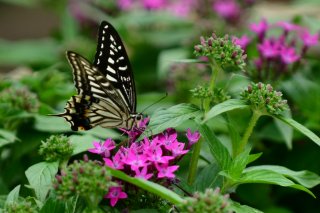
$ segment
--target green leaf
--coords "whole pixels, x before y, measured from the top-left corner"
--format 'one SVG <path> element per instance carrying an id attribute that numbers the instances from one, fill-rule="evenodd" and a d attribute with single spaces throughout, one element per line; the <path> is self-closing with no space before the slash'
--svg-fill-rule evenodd
<path id="1" fill-rule="evenodd" d="M 218 164 L 208 164 L 210 165 L 206 165 L 198 174 L 194 184 L 194 190 L 197 191 L 205 191 L 205 189 L 210 188 L 215 188 L 222 185 L 222 178 L 219 174 L 219 173 L 221 170 L 219 166 L 216 165 Z"/>
<path id="2" fill-rule="evenodd" d="M 232 152 L 233 152 L 232 156 L 234 156 L 235 152 L 235 151 L 239 149 L 239 145 L 241 140 L 240 134 L 239 133 L 235 127 L 235 124 L 229 120 L 228 116 L 224 116 L 226 117 L 227 125 L 230 136 L 230 137 L 232 144 Z"/>
<path id="3" fill-rule="evenodd" d="M 202 113 L 197 106 L 191 104 L 187 104 L 183 103 L 183 104 L 176 105 L 171 107 L 167 109 L 162 109 L 155 112 L 151 117 L 150 123 L 149 123 L 148 127 L 148 131 L 152 133 L 153 134 L 157 134 L 163 131 L 168 128 L 173 128 L 178 126 L 186 121 L 190 119 L 199 117 Z"/>
<path id="4" fill-rule="evenodd" d="M 42 208 L 41 207 L 40 213 L 56 213 L 65 212 L 65 202 L 52 197 L 50 197 L 45 203 Z"/>
<path id="5" fill-rule="evenodd" d="M 13 190 L 11 190 L 7 197 L 6 202 L 6 204 L 14 202 L 18 202 L 19 195 L 20 191 L 21 185 L 16 186 Z"/>
<path id="6" fill-rule="evenodd" d="M 320 184 L 320 176 L 312 172 L 306 170 L 300 171 L 295 171 L 288 169 L 288 168 L 276 165 L 263 165 L 261 166 L 253 166 L 246 169 L 247 171 L 260 170 L 269 170 L 275 172 L 276 172 L 285 176 L 308 188 L 311 188 L 319 184 Z"/>
<path id="7" fill-rule="evenodd" d="M 315 198 L 315 195 L 309 190 L 305 187 L 301 185 L 295 184 L 294 182 L 287 178 L 283 175 L 273 171 L 269 170 L 260 169 L 252 170 L 247 170 L 247 168 L 240 179 L 234 180 L 237 184 L 250 183 L 261 183 L 278 185 L 280 186 L 293 188 L 301 190 L 306 192 Z"/>
<path id="8" fill-rule="evenodd" d="M 238 179 L 240 177 L 248 162 L 249 157 L 250 149 L 247 149 L 241 153 L 234 158 L 227 172 L 228 172 L 229 176 L 234 179 Z"/>
<path id="9" fill-rule="evenodd" d="M 74 196 L 68 199 L 65 204 L 65 213 L 82 213 L 86 207 L 86 203 L 85 200 L 77 195 L 78 196 Z"/>
<path id="10" fill-rule="evenodd" d="M 75 155 L 86 151 L 90 148 L 93 148 L 93 142 L 96 141 L 101 141 L 100 139 L 89 134 L 85 134 L 87 135 L 72 135 L 69 137 L 70 141 L 74 148 L 73 155 Z"/>
<path id="11" fill-rule="evenodd" d="M 287 125 L 287 124 L 278 119 L 274 119 L 275 121 L 276 126 L 284 140 L 286 144 L 289 149 L 292 149 L 292 145 L 293 131 L 292 127 Z M 290 117 L 291 119 L 291 115 L 290 111 L 286 111 L 286 117 Z"/>
<path id="12" fill-rule="evenodd" d="M 222 170 L 225 170 L 229 168 L 231 164 L 231 157 L 227 149 L 220 141 L 215 135 L 212 130 L 210 130 L 208 126 L 204 124 L 200 125 L 199 124 L 199 128 L 201 135 L 205 140 L 207 142 L 210 149 L 211 153 L 217 162 L 219 166 Z"/>
<path id="13" fill-rule="evenodd" d="M 56 133 L 59 132 L 66 132 L 71 131 L 70 126 L 63 118 L 59 117 L 50 116 L 36 115 L 35 118 L 35 122 L 34 127 L 35 129 L 40 131 Z"/>
<path id="14" fill-rule="evenodd" d="M 320 138 L 316 135 L 310 130 L 301 124 L 294 120 L 290 118 L 284 117 L 280 115 L 274 115 L 274 117 L 279 119 L 289 125 L 297 130 L 306 136 L 318 145 L 320 146 Z"/>
<path id="15" fill-rule="evenodd" d="M 250 207 L 251 206 L 241 205 L 240 203 L 232 201 L 230 209 L 237 213 L 263 213 L 263 212 L 257 209 Z"/>
<path id="16" fill-rule="evenodd" d="M 262 153 L 250 154 L 249 156 L 247 164 L 251 163 L 252 162 L 253 162 L 259 158 L 260 158 L 260 156 L 264 153 L 260 152 Z"/>
<path id="17" fill-rule="evenodd" d="M 18 140 L 19 140 L 15 135 L 13 132 L 2 129 L 0 129 L 0 148 L 5 145 L 8 144 L 12 143 Z"/>
<path id="18" fill-rule="evenodd" d="M 58 170 L 58 162 L 41 162 L 39 163 L 34 165 L 28 168 L 25 172 L 27 178 L 31 187 L 35 190 L 35 194 L 38 200 L 42 202 L 46 199 L 47 194 L 49 190 L 52 186 L 52 182 Z"/>
<path id="19" fill-rule="evenodd" d="M 139 178 L 135 178 L 131 177 L 120 171 L 112 169 L 108 167 L 107 169 L 110 171 L 111 175 L 124 181 L 132 184 L 137 186 L 162 198 L 167 200 L 172 203 L 175 204 L 181 203 L 183 200 L 179 195 L 172 191 L 158 184 Z"/>
<path id="20" fill-rule="evenodd" d="M 204 123 L 216 116 L 229 111 L 236 109 L 240 109 L 247 108 L 248 106 L 245 102 L 245 101 L 237 99 L 230 99 L 226 101 L 216 105 L 210 109 L 210 111 L 206 114 L 204 119 L 203 122 Z"/>

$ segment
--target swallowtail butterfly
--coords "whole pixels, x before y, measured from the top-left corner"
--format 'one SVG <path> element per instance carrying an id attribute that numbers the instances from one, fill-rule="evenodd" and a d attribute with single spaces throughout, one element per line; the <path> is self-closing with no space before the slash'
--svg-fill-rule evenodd
<path id="1" fill-rule="evenodd" d="M 118 33 L 110 23 L 103 21 L 99 27 L 98 42 L 95 58 L 93 64 L 75 52 L 67 51 L 67 58 L 72 68 L 75 86 L 78 94 L 70 98 L 66 105 L 64 113 L 54 115 L 64 117 L 71 125 L 71 129 L 75 131 L 80 130 L 87 130 L 99 125 L 103 127 L 115 128 L 123 128 L 129 130 L 138 125 L 138 121 L 143 118 L 142 113 L 136 113 L 136 93 L 133 75 L 130 63 L 126 51 Z"/>

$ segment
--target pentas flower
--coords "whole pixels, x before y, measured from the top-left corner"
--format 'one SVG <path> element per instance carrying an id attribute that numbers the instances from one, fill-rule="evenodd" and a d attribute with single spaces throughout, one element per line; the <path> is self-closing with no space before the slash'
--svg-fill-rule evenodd
<path id="1" fill-rule="evenodd" d="M 170 166 L 167 164 L 156 164 L 156 167 L 159 173 L 158 174 L 158 178 L 167 178 L 171 179 L 175 177 L 176 176 L 172 173 L 175 171 L 180 167 L 176 165 L 174 166 Z"/>
<path id="2" fill-rule="evenodd" d="M 265 19 L 263 19 L 258 23 L 253 23 L 249 25 L 249 28 L 254 32 L 257 34 L 259 42 L 260 41 L 262 41 L 264 37 L 266 32 L 269 28 L 269 25 Z"/>
<path id="3" fill-rule="evenodd" d="M 295 48 L 291 47 L 283 47 L 280 52 L 281 57 L 282 61 L 286 64 L 290 64 L 295 62 L 299 60 L 300 58 L 300 57 L 296 52 Z"/>
<path id="4" fill-rule="evenodd" d="M 150 179 L 153 175 L 153 173 L 148 173 L 148 167 L 146 166 L 141 169 L 141 170 L 138 168 L 134 170 L 136 174 L 135 177 L 137 178 L 141 178 L 146 180 Z"/>
<path id="5" fill-rule="evenodd" d="M 134 0 L 118 0 L 117 2 L 119 7 L 123 10 L 128 10 L 132 9 L 134 4 L 133 1 Z"/>
<path id="6" fill-rule="evenodd" d="M 127 194 L 126 193 L 122 191 L 122 187 L 121 186 L 117 186 L 115 187 L 110 187 L 110 188 L 107 195 L 104 196 L 104 198 L 106 198 L 110 199 L 110 204 L 113 208 L 115 206 L 119 199 L 123 199 L 127 198 Z"/>
<path id="7" fill-rule="evenodd" d="M 164 8 L 167 4 L 166 0 L 143 0 L 142 3 L 144 7 L 144 8 L 152 10 L 156 10 L 159 9 Z"/>
<path id="8" fill-rule="evenodd" d="M 171 5 L 168 8 L 168 10 L 177 16 L 182 17 L 186 17 L 190 14 L 192 9 L 194 5 L 194 0 L 183 0 L 185 1 L 175 2 Z"/>
<path id="9" fill-rule="evenodd" d="M 187 131 L 186 135 L 189 141 L 189 144 L 188 145 L 190 146 L 197 142 L 200 138 L 200 133 L 197 131 L 196 131 L 193 133 L 192 133 L 190 128 L 188 128 Z"/>
<path id="10" fill-rule="evenodd" d="M 232 0 L 218 0 L 213 3 L 213 10 L 219 15 L 224 18 L 228 20 L 234 20 L 238 18 L 240 14 L 240 9 L 241 9 L 239 5 L 236 1 Z"/>
<path id="11" fill-rule="evenodd" d="M 302 27 L 298 25 L 288 22 L 284 21 L 280 21 L 276 23 L 275 26 L 281 27 L 283 29 L 285 34 L 289 33 L 291 31 L 298 31 L 302 29 Z"/>
<path id="12" fill-rule="evenodd" d="M 239 38 L 234 36 L 232 37 L 232 41 L 237 45 L 239 45 L 243 50 L 247 50 L 246 49 L 248 45 L 251 41 L 251 39 L 246 35 L 244 35 Z"/>
<path id="13" fill-rule="evenodd" d="M 277 57 L 280 53 L 281 48 L 281 44 L 277 42 L 276 42 L 272 39 L 267 39 L 262 42 L 264 43 L 258 44 L 258 49 L 261 54 L 263 57 L 268 59 Z"/>
<path id="14" fill-rule="evenodd" d="M 109 150 L 114 149 L 114 144 L 111 139 L 107 139 L 106 142 L 102 145 L 94 141 L 95 148 L 89 150 L 92 152 L 101 155 L 104 145 L 109 152 L 109 156 L 102 156 L 106 166 L 118 170 L 120 170 L 130 176 L 137 177 L 156 182 L 160 184 L 168 184 L 168 180 L 172 180 L 176 177 L 174 173 L 179 167 L 176 163 L 180 160 L 182 156 L 189 152 L 192 144 L 196 143 L 199 139 L 200 135 L 196 130 L 193 134 L 189 128 L 187 135 L 189 142 L 187 147 L 185 143 L 178 141 L 178 134 L 174 129 L 168 128 L 167 130 L 150 138 L 145 138 L 141 141 L 133 141 L 129 142 L 127 147 L 122 146 L 115 152 Z M 107 195 L 104 197 L 110 199 L 110 203 L 113 207 L 119 199 L 123 199 L 127 197 L 122 191 L 121 187 L 115 187 L 110 189 Z M 130 131 L 126 131 L 131 137 L 133 134 L 135 138 L 142 133 L 148 122 L 144 121 L 138 125 L 143 126 L 143 130 L 139 130 L 138 128 L 134 128 Z"/>
<path id="15" fill-rule="evenodd" d="M 304 64 L 298 62 L 302 59 L 309 47 L 316 45 L 319 39 L 319 34 L 311 34 L 306 28 L 290 22 L 280 21 L 274 24 L 270 24 L 264 19 L 257 24 L 256 23 L 250 24 L 250 28 L 256 35 L 257 39 L 251 39 L 251 41 L 257 40 L 257 48 L 259 52 L 259 57 L 254 59 L 252 64 L 255 66 L 253 70 L 249 70 L 248 73 L 255 80 L 275 80 L 284 75 L 288 75 L 294 73 L 289 70 L 293 68 L 293 64 L 300 66 Z M 268 36 L 268 33 L 273 30 L 280 30 L 284 31 L 279 37 L 272 36 Z M 235 44 L 236 43 L 240 40 L 234 39 Z"/>
<path id="16" fill-rule="evenodd" d="M 110 155 L 110 151 L 115 148 L 115 142 L 111 139 L 107 139 L 101 146 L 101 143 L 97 142 L 93 142 L 93 144 L 95 148 L 89 149 L 88 151 L 92 153 L 94 153 L 102 155 L 104 157 L 109 157 Z"/>
<path id="17" fill-rule="evenodd" d="M 317 45 L 317 44 L 319 40 L 319 34 L 317 33 L 313 35 L 309 32 L 306 30 L 304 30 L 304 31 L 300 33 L 300 37 L 305 47 L 309 47 Z"/>

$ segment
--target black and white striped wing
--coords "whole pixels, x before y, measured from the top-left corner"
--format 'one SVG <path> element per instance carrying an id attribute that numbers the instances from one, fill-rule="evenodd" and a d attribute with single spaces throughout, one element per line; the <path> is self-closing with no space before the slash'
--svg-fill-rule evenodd
<path id="1" fill-rule="evenodd" d="M 111 82 L 113 86 L 122 97 L 126 105 L 132 114 L 136 112 L 136 96 L 135 85 L 132 71 L 130 63 L 124 46 L 119 35 L 112 25 L 105 21 L 103 21 L 100 26 L 99 31 L 97 50 L 94 61 L 93 65 L 97 67 L 100 72 Z"/>
<path id="2" fill-rule="evenodd" d="M 130 129 L 132 124 L 129 121 L 130 113 L 124 102 L 123 98 L 114 87 L 112 83 L 94 66 L 84 58 L 76 53 L 72 52 L 67 52 L 67 57 L 73 69 L 73 72 L 75 84 L 78 91 L 78 95 L 72 97 L 67 103 L 65 108 L 65 112 L 57 115 L 64 117 L 71 125 L 72 130 L 88 130 L 95 126 L 99 125 L 103 127 L 113 127 Z"/>

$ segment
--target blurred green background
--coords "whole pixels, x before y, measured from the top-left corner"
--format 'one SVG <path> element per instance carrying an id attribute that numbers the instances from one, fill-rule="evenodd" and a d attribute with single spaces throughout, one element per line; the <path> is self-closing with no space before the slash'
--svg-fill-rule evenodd
<path id="1" fill-rule="evenodd" d="M 113 24 L 121 36 L 133 67 L 138 96 L 138 112 L 142 110 L 164 96 L 167 91 L 170 95 L 163 101 L 148 109 L 145 113 L 150 115 L 158 108 L 171 106 L 177 103 L 190 102 L 197 103 L 191 96 L 189 90 L 208 81 L 209 69 L 205 66 L 183 63 L 180 59 L 195 58 L 192 54 L 194 45 L 198 43 L 200 35 L 208 35 L 213 32 L 222 35 L 227 34 L 240 36 L 248 32 L 248 24 L 264 18 L 271 22 L 280 20 L 291 21 L 308 27 L 313 34 L 320 31 L 320 4 L 319 0 L 281 1 L 256 1 L 247 8 L 243 8 L 240 18 L 235 22 L 224 20 L 206 7 L 207 1 L 199 1 L 203 5 L 188 16 L 178 16 L 162 11 L 136 9 L 120 10 L 115 1 L 91 0 L 76 1 L 50 0 L 0 0 L 0 194 L 5 195 L 17 184 L 26 183 L 24 172 L 29 166 L 41 160 L 37 152 L 40 142 L 52 134 L 63 133 L 71 136 L 72 140 L 83 144 L 88 147 L 95 138 L 103 139 L 108 137 L 121 138 L 120 133 L 114 130 L 98 128 L 86 132 L 72 133 L 67 123 L 63 119 L 47 117 L 50 113 L 62 112 L 66 102 L 75 92 L 72 80 L 72 73 L 65 57 L 66 50 L 72 50 L 92 61 L 95 53 L 98 26 L 103 19 Z M 294 170 L 309 170 L 320 175 L 319 148 L 301 135 L 295 133 L 292 147 L 288 146 L 283 140 L 274 124 L 266 119 L 259 123 L 252 138 L 256 143 L 254 151 L 265 153 L 255 164 L 278 164 Z M 320 50 L 319 45 L 311 49 L 307 57 L 308 63 L 304 68 L 278 84 L 278 89 L 282 90 L 291 107 L 293 117 L 319 135 L 320 131 Z M 296 190 L 261 184 L 240 185 L 236 194 L 231 195 L 233 199 L 269 213 L 306 212 L 311 213 L 320 211 L 320 199 L 313 199 L 307 194 Z M 240 72 L 230 76 L 228 89 L 231 96 L 236 96 L 248 81 Z M 225 125 L 216 119 L 213 125 L 219 135 L 223 138 L 226 131 Z M 311 190 L 320 197 L 320 185 Z M 246 125 L 245 121 L 239 121 L 240 131 Z M 225 85 L 227 81 L 222 81 L 218 84 Z"/>

